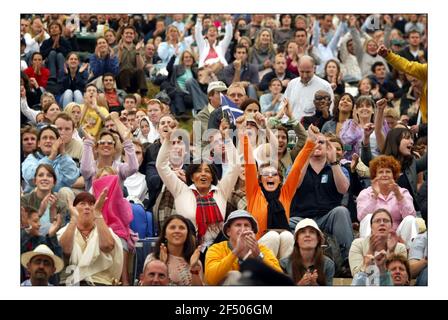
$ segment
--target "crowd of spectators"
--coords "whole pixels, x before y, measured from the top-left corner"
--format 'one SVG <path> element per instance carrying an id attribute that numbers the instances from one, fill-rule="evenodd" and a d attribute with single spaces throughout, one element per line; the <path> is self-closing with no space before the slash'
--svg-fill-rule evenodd
<path id="1" fill-rule="evenodd" d="M 279 285 L 332 285 L 335 278 L 353 278 L 352 285 L 427 285 L 427 128 L 428 124 L 427 79 L 427 15 L 419 14 L 22 14 L 20 18 L 21 202 L 21 282 L 23 286 L 202 285 L 268 284 Z M 136 244 L 149 237 L 157 238 L 154 250 L 144 258 L 142 274 L 132 274 Z M 152 221 L 147 233 L 142 232 L 142 214 Z M 240 271 L 251 268 L 252 277 Z"/>

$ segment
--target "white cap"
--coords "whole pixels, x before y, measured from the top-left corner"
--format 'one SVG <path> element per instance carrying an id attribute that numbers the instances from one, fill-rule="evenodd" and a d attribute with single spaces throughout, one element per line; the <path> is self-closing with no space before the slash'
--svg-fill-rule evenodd
<path id="1" fill-rule="evenodd" d="M 228 89 L 225 83 L 221 81 L 213 81 L 215 82 L 210 82 L 208 86 L 207 93 L 209 93 L 213 90 L 218 91 L 226 91 Z"/>

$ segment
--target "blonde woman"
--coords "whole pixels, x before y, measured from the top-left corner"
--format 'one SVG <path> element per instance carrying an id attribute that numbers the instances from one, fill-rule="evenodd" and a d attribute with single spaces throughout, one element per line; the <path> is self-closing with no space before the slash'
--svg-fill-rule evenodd
<path id="1" fill-rule="evenodd" d="M 258 70 L 261 71 L 268 69 L 272 67 L 275 56 L 275 50 L 274 46 L 272 33 L 270 29 L 266 28 L 262 28 L 258 34 L 254 45 L 249 53 L 249 63 L 255 64 L 258 66 Z"/>
<path id="2" fill-rule="evenodd" d="M 161 58 L 164 65 L 168 64 L 168 63 L 173 55 L 176 55 L 176 59 L 175 64 L 179 64 L 179 58 L 183 52 L 187 49 L 187 46 L 183 40 L 181 34 L 176 26 L 172 25 L 167 28 L 166 37 L 167 41 L 160 43 L 157 49 L 158 56 Z"/>
<path id="3" fill-rule="evenodd" d="M 64 110 L 64 113 L 68 114 L 72 119 L 73 121 L 75 130 L 73 132 L 73 136 L 72 138 L 79 141 L 83 141 L 82 140 L 79 134 L 80 123 L 81 113 L 81 106 L 75 102 L 68 103 Z"/>

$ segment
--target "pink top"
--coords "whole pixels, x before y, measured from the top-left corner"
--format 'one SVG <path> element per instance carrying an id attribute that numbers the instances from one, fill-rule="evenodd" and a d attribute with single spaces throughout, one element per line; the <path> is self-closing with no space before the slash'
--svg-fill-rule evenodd
<path id="1" fill-rule="evenodd" d="M 357 217 L 360 222 L 364 217 L 378 209 L 382 208 L 386 209 L 391 213 L 393 221 L 393 230 L 396 230 L 403 219 L 409 215 L 416 216 L 416 212 L 413 205 L 413 199 L 408 190 L 400 187 L 400 191 L 404 198 L 399 202 L 393 192 L 391 192 L 385 197 L 380 193 L 376 199 L 374 196 L 372 187 L 369 187 L 361 191 L 357 199 Z"/>
<path id="2" fill-rule="evenodd" d="M 93 193 L 96 199 L 99 197 L 104 188 L 108 187 L 108 193 L 102 211 L 105 222 L 114 232 L 117 236 L 127 241 L 129 249 L 134 249 L 134 244 L 131 238 L 129 226 L 133 219 L 132 209 L 130 204 L 123 196 L 121 187 L 119 183 L 119 179 L 117 175 L 110 175 L 99 178 L 93 181 Z"/>

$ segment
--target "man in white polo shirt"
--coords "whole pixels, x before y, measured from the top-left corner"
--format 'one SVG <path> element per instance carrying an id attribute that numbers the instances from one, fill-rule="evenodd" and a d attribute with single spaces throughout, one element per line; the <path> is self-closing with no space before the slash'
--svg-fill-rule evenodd
<path id="1" fill-rule="evenodd" d="M 315 92 L 319 90 L 327 91 L 331 97 L 331 101 L 334 101 L 333 91 L 329 83 L 315 75 L 315 67 L 314 60 L 309 56 L 304 56 L 300 58 L 298 68 L 300 77 L 290 81 L 284 94 L 291 104 L 294 118 L 300 121 L 305 116 L 312 116 L 315 112 L 315 108 L 313 100 Z M 330 107 L 330 111 L 332 111 L 332 104 Z"/>

